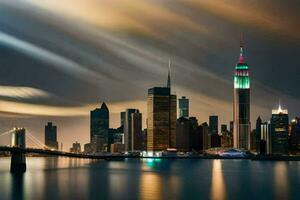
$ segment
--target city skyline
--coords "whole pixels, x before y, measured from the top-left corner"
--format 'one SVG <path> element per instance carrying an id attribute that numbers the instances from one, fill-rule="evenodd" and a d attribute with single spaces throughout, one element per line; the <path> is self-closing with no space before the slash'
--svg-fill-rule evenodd
<path id="1" fill-rule="evenodd" d="M 164 85 L 168 67 L 168 60 L 172 59 L 172 84 L 177 97 L 186 96 L 190 99 L 190 115 L 198 118 L 200 122 L 208 121 L 208 115 L 219 115 L 220 124 L 228 124 L 232 117 L 232 74 L 238 51 L 239 34 L 243 32 L 247 50 L 247 57 L 251 67 L 253 88 L 251 119 L 252 124 L 259 115 L 265 120 L 269 118 L 271 109 L 276 108 L 279 100 L 289 109 L 291 117 L 297 116 L 300 111 L 296 84 L 298 80 L 296 70 L 299 39 L 294 19 L 278 1 L 271 6 L 277 8 L 280 16 L 284 15 L 291 20 L 287 23 L 280 20 L 276 26 L 267 20 L 275 16 L 269 12 L 262 12 L 268 3 L 239 3 L 227 8 L 221 3 L 216 7 L 225 14 L 214 13 L 211 9 L 215 1 L 201 2 L 204 8 L 196 7 L 191 16 L 185 13 L 195 2 L 185 4 L 178 2 L 164 5 L 152 2 L 135 3 L 139 6 L 150 6 L 151 10 L 160 8 L 158 12 L 165 14 L 165 18 L 158 25 L 159 36 L 164 35 L 170 36 L 168 40 L 162 40 L 151 34 L 143 27 L 137 26 L 132 28 L 133 24 L 122 22 L 124 26 L 112 21 L 108 23 L 109 27 L 93 23 L 84 10 L 80 13 L 83 17 L 81 25 L 87 28 L 85 32 L 75 28 L 68 30 L 62 27 L 63 23 L 70 26 L 74 24 L 68 18 L 77 18 L 72 9 L 63 14 L 58 10 L 53 9 L 55 5 L 49 2 L 42 5 L 37 1 L 30 3 L 20 2 L 20 6 L 6 1 L 2 1 L 0 9 L 7 9 L 13 12 L 0 12 L 2 16 L 0 38 L 2 58 L 0 62 L 2 71 L 1 76 L 1 130 L 5 131 L 15 126 L 24 126 L 36 133 L 38 138 L 43 141 L 43 131 L 45 123 L 52 120 L 58 127 L 58 141 L 66 140 L 65 149 L 77 140 L 84 143 L 89 141 L 89 111 L 99 106 L 102 101 L 107 102 L 111 112 L 111 127 L 119 127 L 119 112 L 131 107 L 139 109 L 141 113 L 146 114 L 146 89 L 158 85 Z M 54 21 L 46 30 L 53 43 L 62 49 L 59 50 L 47 43 L 41 31 L 54 15 L 63 22 Z M 116 19 L 120 13 L 138 22 L 143 22 L 144 18 L 137 19 L 138 12 L 134 11 L 131 15 L 122 12 L 108 2 L 104 7 L 116 10 Z M 22 17 L 30 19 L 35 31 L 31 32 L 26 28 L 21 35 L 22 26 L 14 21 Z M 181 36 L 174 34 L 176 27 L 182 20 L 191 22 Z M 218 30 L 217 25 L 226 26 L 228 31 L 215 32 L 209 38 L 198 26 L 208 28 L 212 31 Z M 238 10 L 240 6 L 246 13 L 240 13 L 244 18 L 240 21 L 229 14 L 230 9 Z M 90 41 L 96 41 L 106 37 L 109 47 L 104 43 L 92 45 Z M 246 16 L 256 8 L 257 17 L 252 21 Z M 206 16 L 205 21 L 198 20 L 199 10 Z M 149 20 L 149 31 L 153 31 L 153 21 Z M 140 61 L 134 57 L 140 50 Z M 78 50 L 77 45 L 83 45 L 85 50 Z M 130 6 L 122 5 L 125 10 L 131 10 Z M 93 32 L 94 28 L 100 28 L 100 32 Z M 31 33 L 39 39 L 29 38 Z M 155 19 L 155 15 L 150 13 L 150 19 Z M 67 55 L 67 51 L 73 52 L 73 56 Z M 91 75 L 90 71 L 95 71 L 97 76 Z M 45 9 L 45 14 L 40 13 L 40 9 Z M 167 25 L 171 27 L 167 30 L 163 29 Z M 191 49 L 184 53 L 181 49 Z M 145 117 L 143 117 L 143 127 L 145 127 Z M 129 72 L 123 69 L 135 69 Z M 174 14 L 178 8 L 181 12 Z M 45 73 L 50 81 L 46 81 Z M 49 54 L 51 59 L 45 59 Z M 100 79 L 99 83 L 92 81 Z M 125 56 L 122 51 L 128 52 Z M 67 41 L 72 41 L 73 46 Z M 254 32 L 258 26 L 258 31 Z M 115 27 L 119 32 L 115 32 Z"/>

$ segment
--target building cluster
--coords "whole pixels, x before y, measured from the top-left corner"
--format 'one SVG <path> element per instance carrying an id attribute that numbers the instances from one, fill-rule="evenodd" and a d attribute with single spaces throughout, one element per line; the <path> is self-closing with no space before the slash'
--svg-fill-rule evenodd
<path id="1" fill-rule="evenodd" d="M 167 83 L 165 87 L 155 87 L 148 89 L 147 104 L 146 129 L 142 129 L 142 113 L 137 108 L 129 108 L 120 113 L 120 126 L 117 128 L 109 128 L 109 109 L 105 103 L 90 112 L 90 139 L 89 143 L 85 144 L 83 152 L 89 154 L 108 152 L 114 153 L 135 152 L 145 151 L 150 152 L 176 151 L 181 152 L 193 152 L 204 153 L 206 150 L 214 148 L 231 148 L 248 150 L 262 154 L 284 154 L 300 152 L 300 119 L 296 118 L 289 122 L 288 111 L 280 108 L 272 111 L 271 121 L 263 122 L 260 117 L 257 120 L 255 129 L 251 130 L 250 115 L 250 84 L 249 67 L 244 58 L 244 49 L 241 43 L 239 60 L 235 67 L 234 77 L 233 120 L 229 123 L 229 129 L 226 123 L 219 126 L 219 119 L 217 115 L 209 116 L 209 122 L 199 123 L 197 118 L 189 115 L 189 99 L 183 96 L 177 100 L 177 95 L 172 95 L 170 69 L 168 73 Z M 45 144 L 50 148 L 58 149 L 57 135 L 57 128 L 50 123 L 45 128 Z M 81 152 L 81 145 L 76 141 L 70 150 L 77 153 Z M 177 101 L 179 110 L 177 113 Z"/>
<path id="2" fill-rule="evenodd" d="M 289 122 L 288 110 L 282 109 L 280 105 L 279 108 L 272 111 L 272 115 L 270 120 L 264 123 L 259 116 L 256 122 L 256 128 L 254 132 L 255 134 L 255 142 L 252 149 L 261 154 L 271 154 L 276 155 L 294 153 L 294 154 L 300 152 L 300 122 L 298 116 L 290 121 Z"/>

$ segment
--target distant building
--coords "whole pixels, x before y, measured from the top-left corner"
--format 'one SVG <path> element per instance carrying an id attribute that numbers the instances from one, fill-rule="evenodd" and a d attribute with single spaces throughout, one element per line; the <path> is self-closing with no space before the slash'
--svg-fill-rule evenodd
<path id="1" fill-rule="evenodd" d="M 207 150 L 207 149 L 211 148 L 211 136 L 210 138 L 211 134 L 209 132 L 209 125 L 205 122 L 206 123 L 202 123 L 200 127 L 199 125 L 201 132 L 200 130 L 202 137 L 202 148 L 203 150 Z"/>
<path id="2" fill-rule="evenodd" d="M 135 112 L 131 114 L 131 134 L 132 132 L 131 139 L 132 143 L 130 144 L 132 145 L 131 150 L 134 151 L 139 151 L 143 150 L 143 145 L 144 139 L 142 131 L 142 115 L 137 109 Z"/>
<path id="3" fill-rule="evenodd" d="M 59 150 L 58 149 L 58 144 L 59 146 L 57 139 L 57 126 L 55 126 L 51 123 L 53 122 L 48 122 L 48 123 L 45 127 L 45 145 L 51 149 Z"/>
<path id="4" fill-rule="evenodd" d="M 70 147 L 70 152 L 73 153 L 81 153 L 81 147 L 80 142 L 79 144 L 76 140 L 75 144 L 74 142 L 71 148 Z"/>
<path id="5" fill-rule="evenodd" d="M 91 143 L 88 143 L 84 145 L 84 152 L 85 154 L 89 154 L 93 153 L 93 149 Z"/>
<path id="6" fill-rule="evenodd" d="M 233 134 L 234 130 L 233 132 L 234 126 L 234 122 L 232 121 L 230 121 L 230 127 L 229 131 Z"/>
<path id="7" fill-rule="evenodd" d="M 124 127 L 125 121 L 126 112 L 121 112 L 120 115 L 120 126 L 123 127 Z"/>
<path id="8" fill-rule="evenodd" d="M 226 132 L 228 131 L 227 126 L 226 124 L 221 124 L 221 133 Z"/>
<path id="9" fill-rule="evenodd" d="M 288 135 L 289 123 L 288 110 L 282 110 L 280 105 L 277 110 L 272 110 L 272 114 L 271 123 L 270 128 L 271 126 L 271 131 L 272 145 L 271 143 L 272 154 L 288 154 Z"/>
<path id="10" fill-rule="evenodd" d="M 234 147 L 240 149 L 249 149 L 250 145 L 250 132 L 251 128 L 250 119 L 250 86 L 249 67 L 244 58 L 243 51 L 243 43 L 240 46 L 240 57 L 238 62 L 235 68 L 234 81 L 234 101 L 233 106 L 234 122 L 233 126 L 234 138 Z"/>
<path id="11" fill-rule="evenodd" d="M 186 152 L 191 150 L 191 145 L 190 143 L 193 141 L 190 141 L 192 134 L 190 130 L 190 120 L 184 117 L 181 117 L 177 119 L 176 126 L 176 147 L 178 151 Z"/>
<path id="12" fill-rule="evenodd" d="M 292 151 L 296 151 L 299 152 L 300 150 L 300 119 L 297 117 L 293 119 L 290 124 L 290 148 Z"/>
<path id="13" fill-rule="evenodd" d="M 176 95 L 171 95 L 171 83 L 170 68 L 168 74 L 167 87 L 156 87 L 148 89 L 147 106 L 147 151 L 163 151 L 169 148 L 176 148 L 176 132 L 177 106 L 177 99 Z"/>
<path id="14" fill-rule="evenodd" d="M 189 117 L 188 121 L 189 123 L 189 129 L 188 146 L 188 151 L 193 152 L 191 151 L 199 152 L 203 150 L 203 131 L 201 126 L 199 126 L 198 121 L 196 118 L 197 117 Z"/>
<path id="15" fill-rule="evenodd" d="M 264 122 L 260 124 L 260 128 L 258 129 L 260 132 L 260 134 L 259 134 L 261 138 L 260 139 L 259 147 L 259 151 L 256 152 L 263 155 L 266 154 L 271 154 L 271 139 L 270 126 L 270 122 Z"/>
<path id="16" fill-rule="evenodd" d="M 25 135 L 26 131 L 25 128 L 14 128 L 14 131 L 12 132 L 11 141 L 11 147 L 13 147 L 26 148 L 26 139 Z"/>
<path id="17" fill-rule="evenodd" d="M 108 108 L 104 102 L 103 102 L 101 106 L 101 108 L 97 108 L 90 113 L 90 138 L 91 144 L 95 146 L 93 146 L 93 150 L 97 152 L 104 151 L 107 146 L 108 142 L 109 119 L 109 112 Z"/>
<path id="18" fill-rule="evenodd" d="M 250 134 L 250 148 L 248 148 L 252 151 L 256 151 L 256 129 L 253 129 Z"/>
<path id="19" fill-rule="evenodd" d="M 188 99 L 184 96 L 182 96 L 179 100 L 179 117 L 183 117 L 188 118 L 189 116 L 189 99 Z"/>
<path id="20" fill-rule="evenodd" d="M 125 115 L 124 126 L 124 136 L 125 150 L 128 151 L 132 151 L 133 149 L 132 143 L 133 141 L 132 134 L 133 136 L 132 127 L 132 114 L 137 113 L 135 112 L 139 113 L 139 110 L 137 109 L 126 109 Z"/>
<path id="21" fill-rule="evenodd" d="M 111 144 L 111 148 L 110 146 L 111 151 L 109 152 L 114 153 L 124 153 L 125 151 L 125 144 L 117 143 Z"/>
<path id="22" fill-rule="evenodd" d="M 261 134 L 261 127 L 262 121 L 260 117 L 258 117 L 256 121 L 256 127 L 255 140 L 255 144 L 256 148 L 255 148 L 257 153 L 260 153 L 260 148 L 261 144 L 260 144 L 262 139 Z"/>
<path id="23" fill-rule="evenodd" d="M 210 134 L 216 134 L 220 133 L 218 131 L 218 116 L 209 116 L 209 128 Z"/>

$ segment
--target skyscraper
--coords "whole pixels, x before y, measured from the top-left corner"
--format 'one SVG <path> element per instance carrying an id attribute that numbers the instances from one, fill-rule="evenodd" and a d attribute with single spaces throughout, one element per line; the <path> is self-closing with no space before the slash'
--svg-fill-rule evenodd
<path id="1" fill-rule="evenodd" d="M 265 123 L 261 123 L 260 128 L 258 129 L 260 132 L 260 134 L 259 134 L 261 138 L 260 139 L 260 145 L 258 153 L 263 154 L 270 154 L 271 152 L 271 141 L 270 126 L 270 122 L 263 122 Z"/>
<path id="2" fill-rule="evenodd" d="M 124 126 L 125 120 L 126 112 L 121 112 L 120 115 L 120 126 L 123 127 L 124 130 Z"/>
<path id="3" fill-rule="evenodd" d="M 108 145 L 108 140 L 109 120 L 109 112 L 108 108 L 104 102 L 103 102 L 101 106 L 101 108 L 97 108 L 90 113 L 90 140 L 93 147 L 93 150 L 97 152 L 102 151 L 104 151 L 106 146 Z"/>
<path id="4" fill-rule="evenodd" d="M 218 134 L 218 116 L 209 116 L 209 126 L 210 134 Z"/>
<path id="5" fill-rule="evenodd" d="M 132 144 L 132 134 L 133 136 L 132 129 L 132 114 L 136 112 L 139 113 L 139 110 L 135 109 L 126 109 L 125 115 L 124 126 L 124 136 L 125 150 L 127 151 L 131 151 L 133 149 Z"/>
<path id="6" fill-rule="evenodd" d="M 190 126 L 189 119 L 188 119 L 184 117 L 181 117 L 177 119 L 176 128 L 176 146 L 177 150 L 181 151 L 186 152 L 190 150 L 190 137 L 191 139 Z"/>
<path id="7" fill-rule="evenodd" d="M 142 114 L 138 111 L 140 110 L 136 110 L 135 112 L 131 114 L 131 130 L 132 134 L 131 138 L 132 142 L 131 141 L 132 146 L 131 150 L 133 151 L 138 150 L 140 151 L 143 150 L 143 142 L 144 140 L 142 132 Z"/>
<path id="8" fill-rule="evenodd" d="M 280 105 L 279 104 L 279 108 L 276 110 L 272 110 L 271 125 L 270 124 L 271 130 L 271 141 L 272 139 L 271 146 L 272 154 L 287 154 L 288 152 L 288 139 L 289 123 L 288 110 L 282 109 Z"/>
<path id="9" fill-rule="evenodd" d="M 168 148 L 176 148 L 176 135 L 175 128 L 176 130 L 177 107 L 177 102 L 176 95 L 171 95 L 171 86 L 170 69 L 168 73 L 167 87 L 156 87 L 148 89 L 147 106 L 147 151 L 162 151 Z"/>
<path id="10" fill-rule="evenodd" d="M 58 149 L 57 132 L 57 126 L 53 126 L 52 122 L 48 122 L 48 123 L 45 127 L 45 145 L 50 148 L 53 149 L 59 150 Z"/>
<path id="11" fill-rule="evenodd" d="M 241 42 L 240 49 L 240 55 L 239 60 L 235 68 L 234 83 L 234 98 L 233 107 L 234 129 L 234 147 L 237 148 L 249 149 L 250 143 L 250 132 L 251 128 L 250 119 L 250 86 L 249 67 L 244 58 L 243 51 L 243 46 Z"/>
<path id="12" fill-rule="evenodd" d="M 179 99 L 179 117 L 183 117 L 188 118 L 189 116 L 189 98 L 188 100 L 185 96 L 181 96 L 183 97 Z"/>
<path id="13" fill-rule="evenodd" d="M 261 132 L 261 127 L 262 121 L 260 117 L 258 117 L 256 121 L 256 133 L 255 137 L 256 136 L 255 140 L 256 146 L 256 152 L 259 153 L 260 153 L 261 139 L 262 141 Z"/>
<path id="14" fill-rule="evenodd" d="M 300 119 L 297 117 L 295 118 L 291 121 L 290 128 L 290 140 L 291 150 L 295 151 L 299 151 L 300 149 Z"/>

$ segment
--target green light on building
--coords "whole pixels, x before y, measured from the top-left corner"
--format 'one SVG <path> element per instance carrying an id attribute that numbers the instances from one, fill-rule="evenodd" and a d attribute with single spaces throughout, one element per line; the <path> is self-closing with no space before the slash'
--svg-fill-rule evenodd
<path id="1" fill-rule="evenodd" d="M 234 78 L 234 88 L 241 89 L 249 89 L 250 87 L 250 80 L 249 76 L 237 76 L 237 74 Z"/>

